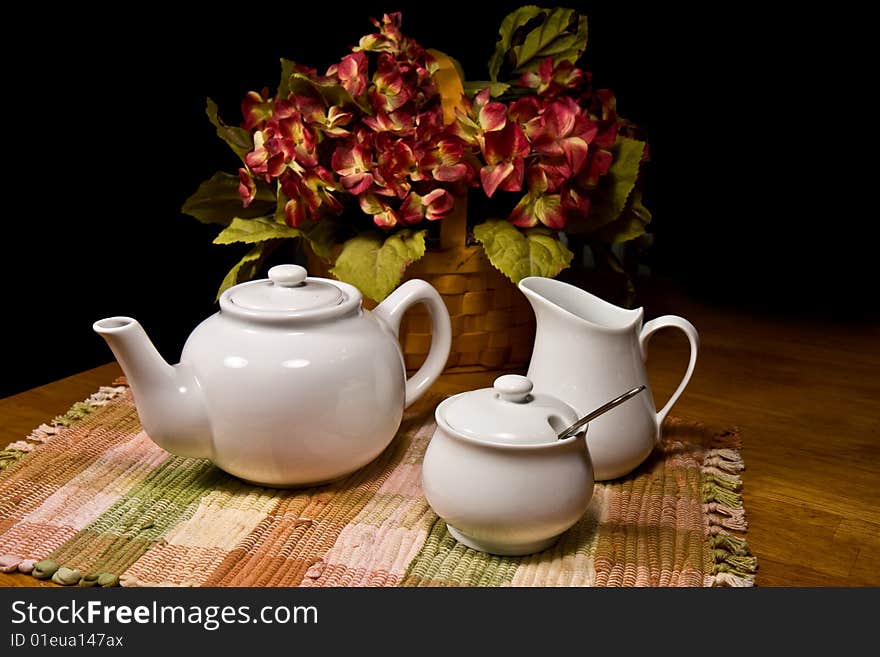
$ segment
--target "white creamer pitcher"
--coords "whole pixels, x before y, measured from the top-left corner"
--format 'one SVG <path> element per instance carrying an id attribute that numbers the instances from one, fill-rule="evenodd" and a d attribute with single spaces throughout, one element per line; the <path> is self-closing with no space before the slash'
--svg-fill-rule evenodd
<path id="1" fill-rule="evenodd" d="M 571 405 L 582 416 L 625 389 L 648 383 L 644 364 L 648 339 L 660 328 L 674 327 L 684 331 L 690 343 L 690 361 L 681 383 L 663 408 L 657 413 L 650 390 L 591 422 L 587 438 L 596 480 L 606 480 L 623 476 L 636 468 L 650 453 L 660 437 L 660 425 L 685 388 L 693 373 L 698 353 L 699 337 L 693 325 L 681 317 L 669 315 L 660 317 L 643 324 L 643 308 L 628 310 L 613 305 L 575 286 L 551 278 L 527 277 L 518 284 L 533 307 L 537 322 L 536 338 L 528 373 L 536 391 L 552 395 Z"/>

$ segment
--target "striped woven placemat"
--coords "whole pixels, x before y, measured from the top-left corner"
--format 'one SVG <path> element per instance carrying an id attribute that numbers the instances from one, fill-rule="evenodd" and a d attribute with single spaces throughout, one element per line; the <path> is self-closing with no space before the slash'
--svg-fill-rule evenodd
<path id="1" fill-rule="evenodd" d="M 397 437 L 379 458 L 346 479 L 325 486 L 296 490 L 277 490 L 246 485 L 203 460 L 176 457 L 155 446 L 141 429 L 129 389 L 122 385 L 106 387 L 0 453 L 0 569 L 17 570 L 65 584 L 144 586 L 621 586 L 750 586 L 757 565 L 742 536 L 747 526 L 739 492 L 742 463 L 737 432 L 715 433 L 700 425 L 671 420 L 665 425 L 663 442 L 634 474 L 614 482 L 597 484 L 590 507 L 582 520 L 547 551 L 524 557 L 498 557 L 476 552 L 457 543 L 427 504 L 420 485 L 421 460 L 434 428 L 433 409 L 439 398 L 425 399 L 407 412 Z"/>

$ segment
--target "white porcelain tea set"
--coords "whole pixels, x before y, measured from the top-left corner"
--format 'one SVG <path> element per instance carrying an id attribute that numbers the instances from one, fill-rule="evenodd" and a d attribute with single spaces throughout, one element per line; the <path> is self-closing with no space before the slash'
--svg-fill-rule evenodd
<path id="1" fill-rule="evenodd" d="M 404 409 L 421 397 L 444 370 L 451 344 L 450 318 L 438 291 L 422 280 L 406 281 L 371 312 L 363 308 L 359 289 L 340 281 L 307 276 L 306 270 L 294 264 L 270 268 L 269 277 L 236 285 L 221 294 L 219 311 L 198 325 L 184 345 L 179 365 L 166 364 L 136 319 L 115 316 L 95 322 L 93 329 L 105 338 L 128 379 L 143 428 L 157 445 L 179 456 L 206 458 L 234 476 L 258 485 L 284 487 L 316 485 L 338 479 L 369 463 L 390 444 L 399 427 Z M 645 460 L 659 439 L 660 425 L 693 374 L 699 342 L 695 328 L 683 318 L 666 315 L 643 324 L 643 309 L 624 310 L 569 284 L 549 278 L 529 277 L 518 283 L 537 315 L 536 338 L 527 376 L 499 376 L 493 387 L 461 393 L 446 399 L 435 408 L 436 429 L 424 457 L 422 475 L 425 497 L 456 539 L 470 547 L 495 554 L 527 554 L 545 549 L 585 514 L 596 481 L 625 476 Z M 690 360 L 683 379 L 667 404 L 656 413 L 644 366 L 647 340 L 656 330 L 667 326 L 681 329 L 690 340 Z M 423 366 L 408 379 L 397 338 L 402 315 L 417 302 L 427 305 L 432 323 L 432 345 Z"/>

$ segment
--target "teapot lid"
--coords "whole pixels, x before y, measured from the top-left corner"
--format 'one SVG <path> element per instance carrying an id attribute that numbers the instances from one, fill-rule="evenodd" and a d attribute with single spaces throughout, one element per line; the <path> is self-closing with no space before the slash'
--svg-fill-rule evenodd
<path id="1" fill-rule="evenodd" d="M 286 264 L 272 267 L 268 273 L 268 278 L 239 284 L 224 293 L 235 307 L 250 311 L 274 313 L 290 313 L 315 310 L 339 306 L 346 298 L 339 286 L 326 279 L 307 277 L 307 270 L 299 265 Z"/>
<path id="2" fill-rule="evenodd" d="M 506 375 L 496 378 L 493 387 L 462 393 L 444 402 L 442 410 L 442 419 L 454 430 L 470 438 L 482 441 L 512 444 L 530 444 L 554 442 L 560 432 L 575 422 L 578 417 L 574 409 L 555 397 L 546 394 L 532 393 L 533 384 L 527 377 L 516 375 Z"/>

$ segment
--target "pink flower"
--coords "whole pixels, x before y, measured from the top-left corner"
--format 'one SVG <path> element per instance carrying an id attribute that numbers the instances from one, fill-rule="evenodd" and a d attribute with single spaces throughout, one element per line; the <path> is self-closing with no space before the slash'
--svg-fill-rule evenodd
<path id="1" fill-rule="evenodd" d="M 285 205 L 285 215 L 288 224 L 293 227 L 298 227 L 307 220 L 315 216 L 320 205 L 321 200 L 314 185 L 309 185 L 307 181 L 299 174 L 289 171 L 280 178 L 281 190 L 288 199 Z"/>
<path id="2" fill-rule="evenodd" d="M 442 106 L 436 102 L 433 106 L 423 107 L 420 109 L 417 122 L 414 122 L 414 139 L 419 143 L 428 143 L 441 135 L 446 136 L 450 135 L 450 132 L 444 124 Z"/>
<path id="3" fill-rule="evenodd" d="M 326 135 L 334 137 L 344 137 L 351 133 L 344 127 L 350 123 L 354 116 L 352 112 L 334 104 L 328 107 L 320 96 L 302 95 L 291 94 L 287 100 L 279 99 L 276 104 L 291 108 L 285 113 L 288 117 L 298 112 L 303 120 L 312 130 L 318 129 Z"/>
<path id="4" fill-rule="evenodd" d="M 584 72 L 573 65 L 570 61 L 564 60 L 554 67 L 554 57 L 548 57 L 541 62 L 537 72 L 525 72 L 518 81 L 521 86 L 533 89 L 540 95 L 555 95 L 567 90 L 575 90 L 584 82 Z"/>
<path id="5" fill-rule="evenodd" d="M 393 112 L 403 106 L 412 96 L 411 88 L 404 83 L 404 71 L 392 55 L 380 52 L 377 69 L 373 76 L 373 84 L 368 93 L 374 111 L 388 113 Z"/>
<path id="6" fill-rule="evenodd" d="M 341 176 L 340 181 L 343 188 L 350 194 L 357 195 L 366 191 L 373 184 L 373 177 L 370 172 L 371 166 L 371 157 L 368 147 L 362 143 L 353 143 L 349 142 L 340 143 L 335 149 L 332 156 L 331 165 L 334 171 Z"/>
<path id="7" fill-rule="evenodd" d="M 465 153 L 465 145 L 458 139 L 451 137 L 440 137 L 434 145 L 425 152 L 419 163 L 421 173 L 419 177 L 423 179 L 432 179 L 444 182 L 455 182 L 472 177 L 473 172 L 469 164 L 464 161 Z"/>
<path id="8" fill-rule="evenodd" d="M 347 136 L 351 133 L 345 126 L 350 124 L 354 116 L 352 112 L 343 111 L 339 106 L 332 106 L 328 109 L 326 117 L 322 117 L 322 122 L 321 126 L 324 134 L 330 137 L 343 137 Z"/>
<path id="9" fill-rule="evenodd" d="M 318 137 L 314 130 L 303 121 L 302 115 L 298 112 L 294 112 L 289 116 L 278 121 L 277 137 L 279 150 L 283 151 L 288 160 L 294 159 L 301 165 L 310 167 L 318 164 L 316 148 L 318 141 Z"/>
<path id="10" fill-rule="evenodd" d="M 263 176 L 269 182 L 284 170 L 286 159 L 285 154 L 280 148 L 280 143 L 271 137 L 275 132 L 274 128 L 267 128 L 266 131 L 257 131 L 254 135 L 254 149 L 245 155 L 245 162 L 248 168 L 254 173 Z M 265 139 L 267 134 L 271 135 L 269 140 Z"/>
<path id="11" fill-rule="evenodd" d="M 342 58 L 341 62 L 330 67 L 327 72 L 328 76 L 336 75 L 340 83 L 352 96 L 356 98 L 362 95 L 366 89 L 367 85 L 367 74 L 368 64 L 365 52 L 355 52 Z"/>
<path id="12" fill-rule="evenodd" d="M 510 118 L 524 125 L 539 115 L 544 106 L 537 96 L 525 96 L 511 103 L 509 111 Z"/>
<path id="13" fill-rule="evenodd" d="M 541 223 L 553 229 L 560 229 L 564 227 L 566 218 L 560 194 L 548 194 L 549 181 L 542 167 L 533 166 L 528 168 L 527 177 L 529 191 L 520 201 L 512 212 L 508 220 L 515 225 L 522 227 L 531 227 Z"/>
<path id="14" fill-rule="evenodd" d="M 276 100 L 275 118 L 281 119 L 290 117 L 296 113 L 300 115 L 303 121 L 312 124 L 321 125 L 326 119 L 326 109 L 324 101 L 317 95 L 307 95 L 291 94 L 285 99 L 280 99 Z"/>
<path id="15" fill-rule="evenodd" d="M 477 111 L 479 126 L 484 133 L 500 130 L 505 126 L 507 118 L 507 107 L 502 103 L 493 101 L 489 101 L 489 89 L 487 88 L 480 92 L 475 99 L 474 107 Z"/>
<path id="16" fill-rule="evenodd" d="M 566 178 L 577 175 L 583 167 L 587 157 L 589 144 L 597 134 L 598 128 L 595 122 L 589 120 L 575 101 L 568 97 L 559 97 L 540 109 L 537 115 L 526 122 L 523 127 L 531 142 L 532 149 L 544 158 L 562 158 L 565 166 L 560 169 L 560 173 Z"/>
<path id="17" fill-rule="evenodd" d="M 268 182 L 281 175 L 290 165 L 297 169 L 301 166 L 312 167 L 318 165 L 316 148 L 318 137 L 312 128 L 305 124 L 302 116 L 291 102 L 278 100 L 275 104 L 272 118 L 267 121 L 263 130 L 259 130 L 254 133 L 254 149 L 245 156 L 245 162 L 252 173 L 263 176 Z"/>
<path id="18" fill-rule="evenodd" d="M 600 89 L 592 97 L 589 107 L 589 113 L 598 121 L 599 131 L 595 139 L 595 143 L 599 148 L 608 149 L 614 145 L 617 137 L 620 125 L 616 109 L 616 99 L 612 91 Z"/>
<path id="19" fill-rule="evenodd" d="M 364 36 L 360 40 L 358 49 L 361 50 L 381 52 L 391 52 L 396 53 L 401 51 L 401 43 L 404 38 L 401 33 L 400 28 L 402 20 L 402 16 L 400 12 L 395 12 L 390 14 L 384 14 L 382 22 L 372 19 L 373 24 L 380 29 L 380 32 Z"/>
<path id="20" fill-rule="evenodd" d="M 613 157 L 610 151 L 597 149 L 591 152 L 591 155 L 580 179 L 583 184 L 589 186 L 594 186 L 598 184 L 599 180 L 602 176 L 606 175 L 612 162 Z"/>
<path id="21" fill-rule="evenodd" d="M 367 214 L 371 215 L 375 224 L 382 228 L 390 228 L 400 223 L 400 215 L 386 203 L 373 194 L 364 194 L 359 197 L 359 204 L 362 210 Z"/>
<path id="22" fill-rule="evenodd" d="M 336 213 L 341 212 L 342 204 L 334 197 L 333 192 L 337 191 L 331 173 L 323 167 L 318 166 L 300 173 L 290 169 L 285 172 L 279 179 L 281 190 L 287 199 L 285 206 L 285 212 L 287 223 L 293 227 L 298 227 L 307 220 L 318 221 L 321 217 L 321 209 Z"/>
<path id="23" fill-rule="evenodd" d="M 483 147 L 486 133 L 502 130 L 507 123 L 507 107 L 502 103 L 490 100 L 490 91 L 488 87 L 477 94 L 472 102 L 465 102 L 466 111 L 456 108 L 456 122 L 450 127 L 450 131 L 465 142 Z"/>
<path id="24" fill-rule="evenodd" d="M 519 125 L 514 122 L 507 122 L 503 129 L 485 133 L 483 153 L 487 165 L 480 170 L 480 178 L 486 194 L 490 199 L 498 188 L 508 191 L 517 191 L 521 190 L 524 171 L 524 159 L 530 152 L 528 140 Z"/>
<path id="25" fill-rule="evenodd" d="M 238 169 L 240 183 L 238 188 L 239 194 L 242 200 L 243 207 L 247 208 L 252 202 L 256 194 L 256 186 L 250 171 L 246 168 L 243 167 Z"/>
<path id="26" fill-rule="evenodd" d="M 416 162 L 412 147 L 407 141 L 385 132 L 375 136 L 374 145 L 377 156 L 377 162 L 374 173 L 375 184 L 377 193 L 387 196 L 405 197 L 411 187 L 411 181 L 417 174 Z"/>
<path id="27" fill-rule="evenodd" d="M 591 199 L 588 192 L 571 183 L 566 183 L 563 187 L 560 195 L 562 201 L 562 205 L 567 217 L 576 220 L 583 220 L 587 218 L 591 207 Z"/>
<path id="28" fill-rule="evenodd" d="M 438 188 L 423 196 L 411 191 L 400 206 L 400 217 L 403 223 L 412 225 L 419 223 L 425 218 L 431 221 L 442 219 L 450 214 L 454 206 L 454 198 L 447 190 Z"/>
<path id="29" fill-rule="evenodd" d="M 363 123 L 375 132 L 389 132 L 401 135 L 407 135 L 413 133 L 415 129 L 415 116 L 405 107 L 394 112 L 386 113 L 381 111 L 377 112 L 375 116 L 367 116 L 362 119 Z"/>
<path id="30" fill-rule="evenodd" d="M 241 105 L 242 114 L 244 118 L 244 129 L 250 130 L 263 125 L 265 121 L 271 117 L 273 104 L 268 99 L 268 89 L 263 88 L 262 93 L 251 91 L 247 94 Z"/>
<path id="31" fill-rule="evenodd" d="M 563 210 L 560 194 L 551 194 L 535 196 L 527 193 L 521 200 L 514 209 L 509 217 L 509 221 L 518 227 L 533 227 L 539 222 L 553 229 L 562 229 L 565 225 L 565 214 Z"/>

